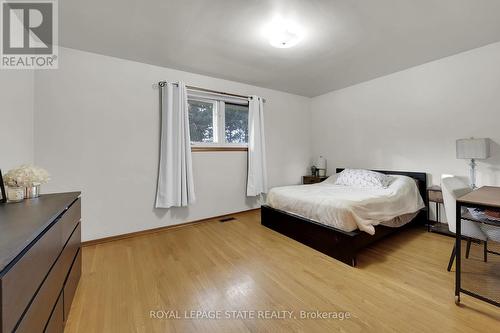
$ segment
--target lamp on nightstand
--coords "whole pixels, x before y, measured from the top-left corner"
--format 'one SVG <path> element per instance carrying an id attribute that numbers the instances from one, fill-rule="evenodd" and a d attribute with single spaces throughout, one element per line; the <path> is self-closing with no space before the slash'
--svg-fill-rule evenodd
<path id="1" fill-rule="evenodd" d="M 322 177 L 326 176 L 326 171 L 327 167 L 326 164 L 326 160 L 323 156 L 319 156 L 319 157 L 316 162 L 315 165 L 318 171 L 318 176 Z"/>
<path id="2" fill-rule="evenodd" d="M 476 189 L 475 178 L 475 170 L 476 164 L 475 160 L 487 159 L 490 155 L 489 142 L 489 138 L 470 138 L 468 139 L 458 139 L 456 142 L 456 155 L 457 159 L 470 159 L 470 186 L 472 189 Z"/>

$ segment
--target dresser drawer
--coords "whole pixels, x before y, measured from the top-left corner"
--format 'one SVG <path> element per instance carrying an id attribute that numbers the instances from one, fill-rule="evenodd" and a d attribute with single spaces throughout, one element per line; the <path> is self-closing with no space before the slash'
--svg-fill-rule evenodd
<path id="1" fill-rule="evenodd" d="M 20 333 L 42 332 L 49 318 L 53 305 L 55 304 L 60 293 L 65 279 L 70 269 L 71 265 L 80 245 L 80 224 L 77 225 L 68 242 L 61 254 L 30 305 L 20 323 L 16 331 Z"/>
<path id="2" fill-rule="evenodd" d="M 64 287 L 63 296 L 64 294 L 64 321 L 68 320 L 68 316 L 71 306 L 76 290 L 81 274 L 81 268 L 82 264 L 81 255 L 81 251 L 78 251 L 77 255 L 74 261 Z"/>
<path id="3" fill-rule="evenodd" d="M 67 210 L 61 218 L 59 222 L 62 226 L 61 225 L 62 235 L 62 244 L 65 244 L 75 228 L 77 223 L 81 220 L 81 200 L 79 197 Z"/>
<path id="4" fill-rule="evenodd" d="M 72 264 L 80 248 L 81 244 L 81 226 L 79 222 L 76 227 L 66 245 L 63 252 L 58 260 L 63 263 L 64 267 L 64 279 L 67 279 L 68 275 L 69 275 Z"/>
<path id="5" fill-rule="evenodd" d="M 19 260 L 2 278 L 2 332 L 11 332 L 20 318 L 36 291 L 39 287 L 49 271 L 61 251 L 63 245 L 61 242 L 61 225 L 55 222 L 40 238 Z"/>
<path id="6" fill-rule="evenodd" d="M 51 315 L 44 332 L 47 333 L 63 333 L 64 329 L 63 320 L 63 294 L 61 293 Z"/>
<path id="7" fill-rule="evenodd" d="M 312 184 L 319 183 L 323 181 L 329 177 L 323 176 L 303 176 L 302 183 L 305 184 Z"/>

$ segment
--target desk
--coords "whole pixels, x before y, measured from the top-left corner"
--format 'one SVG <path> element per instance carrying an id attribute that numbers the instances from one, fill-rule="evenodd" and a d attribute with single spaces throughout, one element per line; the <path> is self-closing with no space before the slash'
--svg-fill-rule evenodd
<path id="1" fill-rule="evenodd" d="M 461 225 L 461 220 L 465 219 L 480 224 L 485 224 L 500 228 L 500 221 L 493 220 L 471 215 L 469 212 L 463 214 L 462 207 L 499 211 L 500 209 L 500 187 L 485 186 L 471 192 L 457 199 L 456 212 L 457 221 L 456 222 L 457 229 L 456 236 L 456 268 L 455 301 L 456 305 L 460 303 L 460 292 L 500 307 L 497 290 L 493 290 L 495 297 L 489 297 L 484 295 L 484 291 L 488 291 L 496 286 L 500 287 L 498 276 L 500 264 L 499 259 L 495 258 L 491 264 L 490 260 L 481 264 L 480 261 L 468 260 L 462 261 L 461 253 L 462 248 Z M 465 274 L 469 280 L 465 288 L 463 282 L 463 275 Z M 483 291 L 482 295 L 477 290 Z M 470 290 L 475 288 L 475 292 Z"/>

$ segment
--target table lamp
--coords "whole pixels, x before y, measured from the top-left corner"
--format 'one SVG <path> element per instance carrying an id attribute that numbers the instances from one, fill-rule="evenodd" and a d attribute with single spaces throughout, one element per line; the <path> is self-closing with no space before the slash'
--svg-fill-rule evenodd
<path id="1" fill-rule="evenodd" d="M 460 139 L 456 140 L 456 155 L 457 159 L 470 159 L 470 175 L 469 173 L 470 181 L 470 185 L 472 189 L 476 189 L 475 178 L 475 174 L 476 160 L 486 159 L 490 157 L 489 140 L 488 138 L 469 138 L 467 139 Z"/>
<path id="2" fill-rule="evenodd" d="M 318 176 L 326 176 L 326 160 L 323 156 L 319 156 L 319 157 L 316 162 L 315 165 L 318 170 Z"/>

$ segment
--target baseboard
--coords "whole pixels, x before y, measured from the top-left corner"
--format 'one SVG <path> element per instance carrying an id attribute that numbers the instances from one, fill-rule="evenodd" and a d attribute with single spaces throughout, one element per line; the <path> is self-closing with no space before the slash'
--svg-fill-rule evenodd
<path id="1" fill-rule="evenodd" d="M 151 234 L 168 231 L 195 225 L 226 217 L 258 210 L 261 208 L 255 208 L 251 209 L 228 214 L 221 215 L 197 220 L 179 224 L 161 227 L 150 229 L 129 233 L 113 236 L 91 240 L 82 242 L 82 247 L 95 245 L 104 243 L 126 239 Z"/>

